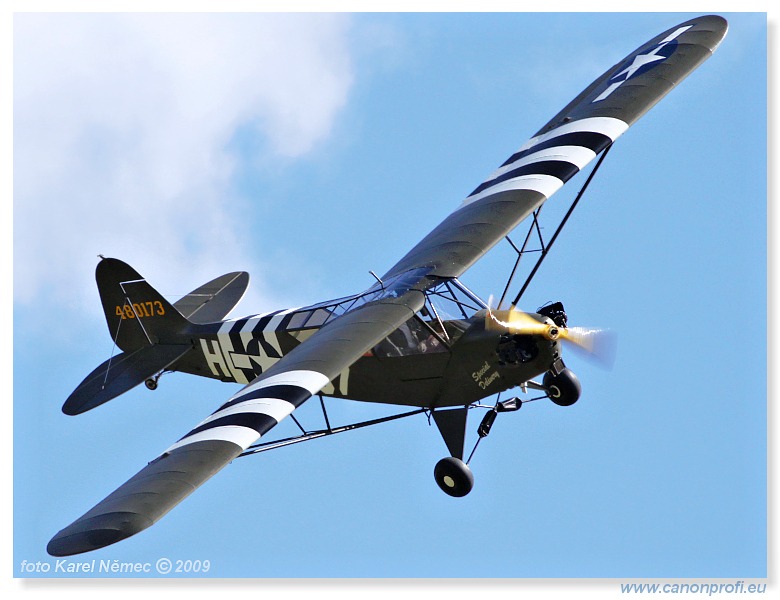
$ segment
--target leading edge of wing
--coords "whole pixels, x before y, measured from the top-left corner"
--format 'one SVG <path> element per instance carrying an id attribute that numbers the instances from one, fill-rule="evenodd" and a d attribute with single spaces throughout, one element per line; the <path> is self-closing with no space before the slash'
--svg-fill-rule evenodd
<path id="1" fill-rule="evenodd" d="M 626 131 L 637 120 L 712 54 L 727 33 L 728 24 L 722 17 L 710 15 L 692 19 L 669 29 L 640 47 L 599 77 L 540 130 L 469 195 L 464 202 L 382 277 L 386 278 L 419 267 L 432 267 L 431 275 L 443 277 L 459 276 Z"/>
<path id="2" fill-rule="evenodd" d="M 424 295 L 412 289 L 397 297 L 387 296 L 345 314 L 328 324 L 233 396 L 216 411 L 89 511 L 56 534 L 46 547 L 52 556 L 67 556 L 95 550 L 117 542 L 148 528 L 308 399 L 421 308 L 424 302 Z"/>

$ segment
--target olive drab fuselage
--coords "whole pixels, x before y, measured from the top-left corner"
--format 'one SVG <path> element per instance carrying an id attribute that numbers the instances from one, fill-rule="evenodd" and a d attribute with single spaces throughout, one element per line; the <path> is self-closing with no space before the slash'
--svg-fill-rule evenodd
<path id="1" fill-rule="evenodd" d="M 461 406 L 522 384 L 549 370 L 560 354 L 558 342 L 538 336 L 514 336 L 523 339 L 503 340 L 501 334 L 485 329 L 485 310 L 467 319 L 441 321 L 416 315 L 345 370 L 321 391 L 323 395 L 364 401 L 431 408 Z M 190 339 L 193 349 L 175 363 L 174 370 L 230 382 L 247 384 L 312 335 L 322 324 L 314 309 L 299 309 L 249 317 L 215 324 L 193 325 Z M 514 351 L 514 360 L 498 351 L 503 342 L 513 348 L 522 347 L 522 352 Z"/>

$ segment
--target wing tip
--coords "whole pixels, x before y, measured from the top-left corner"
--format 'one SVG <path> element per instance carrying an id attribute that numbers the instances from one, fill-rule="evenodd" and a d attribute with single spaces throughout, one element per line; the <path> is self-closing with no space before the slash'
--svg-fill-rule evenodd
<path id="1" fill-rule="evenodd" d="M 701 30 L 711 33 L 714 37 L 710 50 L 714 52 L 728 33 L 729 24 L 726 18 L 716 14 L 709 14 L 698 18 L 692 19 L 687 22 Z"/>
<path id="2" fill-rule="evenodd" d="M 50 540 L 47 546 L 48 555 L 59 557 L 79 554 L 99 549 L 113 544 L 136 534 L 151 525 L 148 519 L 136 513 L 110 513 L 84 520 L 80 519 L 63 529 Z"/>

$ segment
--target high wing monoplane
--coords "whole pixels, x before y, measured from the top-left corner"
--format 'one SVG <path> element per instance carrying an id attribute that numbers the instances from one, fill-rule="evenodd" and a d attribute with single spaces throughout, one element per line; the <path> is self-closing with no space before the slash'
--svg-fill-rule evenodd
<path id="1" fill-rule="evenodd" d="M 442 490 L 454 497 L 466 495 L 474 483 L 464 448 L 467 414 L 481 399 L 514 388 L 535 391 L 561 405 L 570 405 L 580 397 L 580 382 L 564 363 L 562 348 L 566 342 L 592 353 L 601 338 L 597 332 L 569 326 L 563 305 L 557 302 L 527 314 L 516 309 L 527 282 L 507 310 L 494 309 L 467 288 L 457 278 L 525 219 L 531 223 L 526 242 L 538 228 L 539 211 L 547 199 L 598 156 L 600 164 L 609 148 L 633 123 L 713 53 L 726 34 L 727 22 L 719 16 L 701 16 L 671 28 L 638 48 L 592 83 L 464 199 L 462 203 L 367 290 L 359 294 L 302 308 L 224 320 L 248 287 L 248 275 L 242 271 L 221 276 L 171 304 L 137 272 L 121 260 L 101 257 L 96 270 L 97 284 L 112 340 L 121 351 L 91 372 L 64 403 L 63 412 L 72 416 L 91 410 L 143 382 L 153 390 L 162 372 L 177 371 L 241 384 L 245 386 L 92 509 L 56 534 L 46 548 L 51 555 L 62 556 L 86 552 L 112 544 L 146 529 L 227 464 L 239 456 L 383 421 L 378 420 L 312 432 L 272 443 L 257 441 L 314 395 L 407 406 L 413 410 L 387 419 L 426 412 L 436 424 L 451 454 L 436 465 L 434 476 Z M 518 410 L 524 401 L 513 397 L 490 406 L 477 431 L 484 438 L 498 413 Z M 529 281 L 577 202 L 579 195 L 531 272 Z"/>

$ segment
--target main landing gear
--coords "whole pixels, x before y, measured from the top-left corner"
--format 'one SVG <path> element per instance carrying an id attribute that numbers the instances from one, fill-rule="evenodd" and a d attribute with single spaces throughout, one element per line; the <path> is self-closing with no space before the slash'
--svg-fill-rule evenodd
<path id="1" fill-rule="evenodd" d="M 441 489 L 447 494 L 453 497 L 462 497 L 468 494 L 473 487 L 474 477 L 472 472 L 468 465 L 458 458 L 454 457 L 446 457 L 438 462 L 434 469 L 434 478 Z"/>
<path id="2" fill-rule="evenodd" d="M 474 483 L 474 476 L 468 464 L 481 440 L 488 435 L 499 413 L 517 411 L 527 402 L 547 398 L 559 406 L 572 406 L 581 396 L 581 385 L 575 374 L 560 363 L 559 367 L 545 373 L 542 384 L 528 382 L 527 387 L 545 392 L 543 396 L 522 400 L 516 397 L 505 401 L 498 401 L 494 407 L 486 413 L 477 430 L 478 439 L 467 460 L 464 461 L 464 453 L 466 422 L 469 407 L 443 410 L 434 410 L 431 414 L 451 454 L 437 463 L 434 469 L 434 479 L 442 491 L 453 497 L 464 497 L 472 490 Z"/>
<path id="3" fill-rule="evenodd" d="M 552 402 L 560 406 L 571 406 L 578 400 L 581 394 L 581 385 L 575 374 L 569 368 L 563 368 L 560 372 L 556 374 L 551 371 L 545 372 L 542 385 L 548 396 Z"/>
<path id="4" fill-rule="evenodd" d="M 434 478 L 439 487 L 447 494 L 453 497 L 462 497 L 468 494 L 474 486 L 474 476 L 468 465 L 481 439 L 488 435 L 499 412 L 509 412 L 519 410 L 523 403 L 518 397 L 503 402 L 499 401 L 490 411 L 486 413 L 477 430 L 478 440 L 467 460 L 463 460 L 464 454 L 465 432 L 468 407 L 446 410 L 433 411 L 432 415 L 452 456 L 444 458 L 437 463 L 434 469 Z"/>

